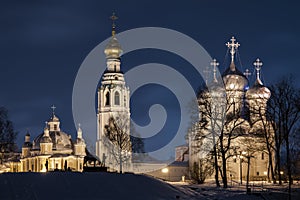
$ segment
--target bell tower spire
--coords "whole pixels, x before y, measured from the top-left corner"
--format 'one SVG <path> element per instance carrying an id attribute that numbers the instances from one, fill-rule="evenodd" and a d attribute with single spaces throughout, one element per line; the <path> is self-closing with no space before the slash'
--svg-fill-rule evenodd
<path id="1" fill-rule="evenodd" d="M 116 118 L 122 116 L 121 118 L 128 122 L 126 127 L 130 127 L 130 93 L 129 88 L 126 84 L 125 80 L 124 75 L 121 69 L 121 56 L 123 52 L 121 46 L 118 41 L 117 38 L 115 21 L 119 18 L 117 17 L 114 12 L 110 18 L 112 21 L 112 35 L 104 51 L 106 58 L 106 62 L 107 68 L 104 74 L 102 75 L 101 84 L 98 90 L 97 129 L 96 154 L 101 159 L 103 163 L 109 163 L 108 167 L 112 170 L 116 165 L 115 161 L 114 156 L 111 155 L 112 149 L 111 144 L 107 142 L 105 126 L 109 123 L 109 119 L 112 117 Z M 81 137 L 80 126 L 78 129 L 78 136 Z"/>

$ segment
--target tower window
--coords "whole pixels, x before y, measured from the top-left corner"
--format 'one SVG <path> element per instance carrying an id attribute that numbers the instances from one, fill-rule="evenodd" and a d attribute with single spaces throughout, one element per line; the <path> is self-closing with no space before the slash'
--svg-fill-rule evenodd
<path id="1" fill-rule="evenodd" d="M 115 98 L 114 96 L 115 105 L 120 105 L 120 96 L 119 92 L 115 92 Z"/>
<path id="2" fill-rule="evenodd" d="M 54 129 L 56 132 L 57 128 L 57 124 L 54 124 Z"/>
<path id="3" fill-rule="evenodd" d="M 108 106 L 110 105 L 110 94 L 108 91 L 105 96 L 106 98 L 106 100 L 105 105 Z"/>
<path id="4" fill-rule="evenodd" d="M 264 160 L 264 153 L 262 153 L 261 156 L 261 160 Z"/>

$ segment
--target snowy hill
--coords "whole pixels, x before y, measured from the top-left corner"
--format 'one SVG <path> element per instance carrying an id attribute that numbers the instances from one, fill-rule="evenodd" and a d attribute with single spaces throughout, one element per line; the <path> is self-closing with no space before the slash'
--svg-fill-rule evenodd
<path id="1" fill-rule="evenodd" d="M 100 173 L 88 173 L 56 172 L 51 172 L 47 173 L 10 173 L 0 174 L 0 199 L 3 200 L 8 199 L 37 200 L 41 199 L 45 200 L 50 199 L 70 199 L 74 200 L 85 199 L 118 200 L 122 199 L 139 200 L 155 200 L 188 199 L 185 194 L 179 191 L 173 186 L 147 176 L 130 174 Z"/>

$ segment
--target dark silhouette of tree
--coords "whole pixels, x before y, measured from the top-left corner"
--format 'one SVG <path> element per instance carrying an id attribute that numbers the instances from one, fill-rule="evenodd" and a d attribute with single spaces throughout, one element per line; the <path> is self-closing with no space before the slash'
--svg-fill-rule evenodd
<path id="1" fill-rule="evenodd" d="M 2 155 L 1 159 L 3 159 L 3 154 L 16 151 L 17 148 L 15 142 L 17 134 L 18 133 L 14 131 L 13 124 L 8 118 L 8 112 L 6 108 L 2 107 L 0 107 L 0 150 Z"/>
<path id="2" fill-rule="evenodd" d="M 291 188 L 292 180 L 291 167 L 290 144 L 290 135 L 296 130 L 300 117 L 300 101 L 299 103 L 300 95 L 300 90 L 295 88 L 293 78 L 289 77 L 290 78 L 284 78 L 272 86 L 270 88 L 272 95 L 269 101 L 268 107 L 269 105 L 268 117 L 274 122 L 273 127 L 275 131 L 275 135 L 277 166 L 278 173 L 279 177 L 279 181 L 281 181 L 281 177 L 280 170 L 281 170 L 280 163 L 280 157 L 281 145 L 283 141 L 286 149 L 286 157 L 287 171 L 289 186 L 289 200 L 291 197 Z"/>

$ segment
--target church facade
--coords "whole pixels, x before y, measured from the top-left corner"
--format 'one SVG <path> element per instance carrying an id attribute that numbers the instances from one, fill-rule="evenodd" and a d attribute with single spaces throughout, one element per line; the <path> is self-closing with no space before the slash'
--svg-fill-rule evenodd
<path id="1" fill-rule="evenodd" d="M 29 132 L 25 136 L 25 140 L 23 145 L 21 154 L 17 155 L 12 159 L 6 161 L 2 166 L 3 172 L 41 172 L 61 170 L 67 171 L 75 171 L 82 172 L 84 164 L 84 158 L 86 155 L 86 145 L 84 140 L 82 136 L 82 131 L 80 127 L 78 127 L 76 140 L 72 142 L 71 135 L 61 131 L 60 126 L 60 122 L 59 118 L 55 115 L 53 110 L 52 115 L 48 122 L 47 121 L 43 132 L 36 137 L 31 141 Z"/>
<path id="2" fill-rule="evenodd" d="M 267 135 L 269 142 L 273 143 L 272 138 L 273 133 L 272 129 L 266 127 L 268 120 L 266 116 L 267 102 L 271 94 L 270 90 L 263 84 L 260 74 L 262 63 L 258 58 L 254 63 L 254 67 L 256 72 L 256 77 L 253 84 L 249 84 L 248 77 L 250 74 L 248 69 L 244 74 L 236 67 L 237 59 L 236 53 L 240 45 L 233 36 L 231 41 L 226 44 L 231 55 L 231 59 L 230 64 L 221 76 L 217 78 L 216 71 L 218 64 L 215 59 L 211 64 L 213 68 L 213 78 L 200 93 L 198 99 L 200 116 L 198 121 L 189 132 L 189 165 L 192 172 L 194 165 L 201 165 L 200 160 L 205 160 L 205 156 L 212 163 L 218 162 L 219 168 L 223 168 L 222 166 L 221 151 L 226 152 L 226 159 L 227 177 L 242 183 L 247 177 L 251 180 L 266 180 L 269 174 L 269 163 L 270 159 L 274 159 L 274 155 L 269 155 L 267 149 L 265 139 Z M 217 160 L 212 156 L 212 152 L 215 146 L 217 154 Z M 209 141 L 205 139 L 200 138 L 210 138 Z"/>

